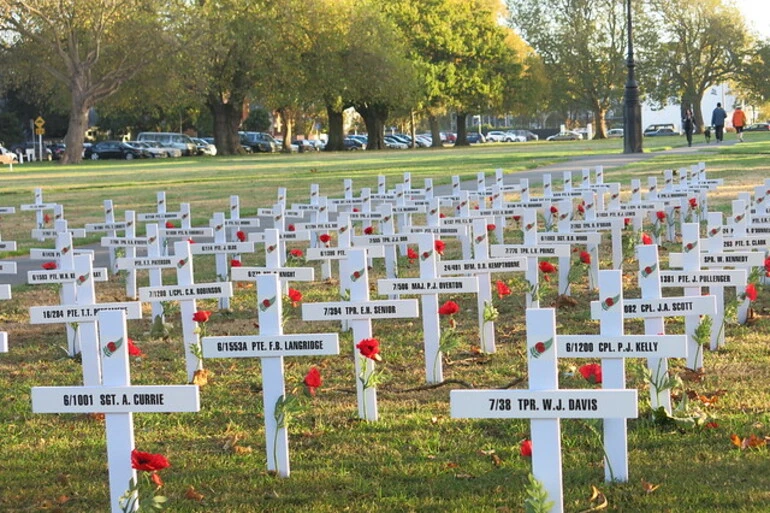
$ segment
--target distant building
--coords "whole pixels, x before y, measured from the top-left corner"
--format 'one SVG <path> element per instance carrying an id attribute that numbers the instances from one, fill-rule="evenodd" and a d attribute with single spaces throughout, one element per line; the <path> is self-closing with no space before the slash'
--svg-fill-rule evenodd
<path id="1" fill-rule="evenodd" d="M 731 127 L 731 120 L 734 107 L 739 103 L 739 99 L 733 95 L 728 84 L 723 84 L 709 88 L 704 95 L 701 106 L 704 124 L 708 126 L 711 120 L 711 115 L 717 103 L 721 103 L 728 115 L 726 122 L 726 127 Z M 654 109 L 650 104 L 644 103 L 642 106 L 642 129 L 653 124 L 666 124 L 673 123 L 677 130 L 681 130 L 681 106 L 678 104 L 672 104 L 660 109 Z M 749 123 L 755 123 L 755 114 L 754 109 L 749 106 L 744 106 Z"/>

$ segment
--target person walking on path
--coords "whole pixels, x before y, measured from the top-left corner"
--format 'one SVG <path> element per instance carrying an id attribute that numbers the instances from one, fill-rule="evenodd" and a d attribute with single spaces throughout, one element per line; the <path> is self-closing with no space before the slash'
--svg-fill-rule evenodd
<path id="1" fill-rule="evenodd" d="M 691 109 L 686 109 L 685 113 L 685 117 L 683 121 L 683 129 L 688 143 L 688 147 L 692 147 L 692 139 L 694 128 L 694 122 Z"/>
<path id="2" fill-rule="evenodd" d="M 724 128 L 725 120 L 728 117 L 725 111 L 722 107 L 721 103 L 717 103 L 716 107 L 712 113 L 711 125 L 715 127 L 715 137 L 718 143 L 723 141 Z"/>
<path id="3" fill-rule="evenodd" d="M 739 142 L 744 142 L 743 138 L 743 134 L 744 128 L 746 124 L 746 117 L 745 113 L 742 109 L 741 106 L 737 106 L 733 114 L 732 119 L 732 123 L 736 131 L 738 138 Z"/>

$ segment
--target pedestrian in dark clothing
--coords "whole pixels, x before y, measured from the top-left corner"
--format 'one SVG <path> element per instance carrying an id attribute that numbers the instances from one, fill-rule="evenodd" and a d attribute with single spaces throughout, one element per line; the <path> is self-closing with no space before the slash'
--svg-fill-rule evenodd
<path id="1" fill-rule="evenodd" d="M 685 112 L 685 117 L 683 121 L 683 129 L 688 143 L 688 147 L 692 147 L 692 138 L 694 130 L 694 122 L 691 109 L 687 109 Z"/>
<path id="2" fill-rule="evenodd" d="M 727 114 L 722 107 L 721 103 L 717 103 L 717 106 L 714 110 L 712 114 L 711 124 L 714 128 L 715 132 L 715 137 L 718 143 L 724 140 L 723 139 L 725 120 L 727 118 Z"/>

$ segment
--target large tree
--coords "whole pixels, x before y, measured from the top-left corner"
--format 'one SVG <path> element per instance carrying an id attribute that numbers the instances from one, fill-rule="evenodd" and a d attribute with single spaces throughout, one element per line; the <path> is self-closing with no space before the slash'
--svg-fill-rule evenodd
<path id="1" fill-rule="evenodd" d="M 552 103 L 564 110 L 577 107 L 592 111 L 597 138 L 606 137 L 605 117 L 612 104 L 621 94 L 624 81 L 626 44 L 625 20 L 624 7 L 627 0 L 508 0 L 511 26 L 519 30 L 526 41 L 535 48 L 542 58 L 554 85 L 555 96 Z"/>
<path id="2" fill-rule="evenodd" d="M 660 30 L 660 41 L 656 51 L 646 62 L 644 69 L 649 76 L 656 77 L 657 83 L 648 89 L 652 99 L 664 104 L 673 98 L 684 107 L 692 106 L 698 132 L 702 131 L 704 120 L 701 105 L 704 93 L 710 88 L 735 78 L 750 52 L 751 36 L 740 13 L 733 5 L 721 0 L 700 0 L 696 2 L 685 0 L 649 0 L 649 7 L 652 16 L 657 19 Z"/>
<path id="3" fill-rule="evenodd" d="M 16 62 L 32 62 L 45 77 L 58 83 L 69 97 L 69 125 L 65 140 L 67 148 L 62 158 L 62 163 L 75 163 L 81 160 L 85 133 L 88 127 L 88 111 L 101 101 L 113 94 L 152 60 L 160 56 L 152 49 L 164 40 L 163 21 L 168 11 L 163 2 L 147 0 L 84 0 L 64 2 L 57 0 L 0 0 L 0 28 L 13 38 L 7 55 Z"/>

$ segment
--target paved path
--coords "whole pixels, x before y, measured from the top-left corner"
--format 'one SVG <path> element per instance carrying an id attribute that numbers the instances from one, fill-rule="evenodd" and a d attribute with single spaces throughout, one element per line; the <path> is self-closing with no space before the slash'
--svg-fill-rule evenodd
<path id="1" fill-rule="evenodd" d="M 735 144 L 735 141 L 725 141 L 720 146 L 714 145 L 697 144 L 692 147 L 681 147 L 664 151 L 639 154 L 613 154 L 593 155 L 572 158 L 564 162 L 542 166 L 532 170 L 518 172 L 505 175 L 505 184 L 516 184 L 522 178 L 529 179 L 531 183 L 541 183 L 543 175 L 547 173 L 558 174 L 567 171 L 579 171 L 584 168 L 594 168 L 599 165 L 603 166 L 606 171 L 633 163 L 652 159 L 659 155 L 670 154 L 699 154 L 704 150 L 715 150 L 719 147 L 727 145 Z M 42 261 L 32 260 L 26 257 L 20 257 L 11 260 L 17 262 L 17 275 L 0 275 L 0 283 L 9 283 L 13 285 L 25 284 L 28 270 L 40 270 Z M 108 249 L 96 244 L 84 246 L 84 249 L 91 249 L 95 251 L 94 267 L 109 267 Z M 451 185 L 436 186 L 436 194 L 445 195 L 451 192 Z M 464 182 L 464 188 L 475 190 L 476 185 L 475 181 Z M 40 242 L 40 247 L 51 247 L 51 241 Z M 198 242 L 208 242 L 208 240 L 202 239 Z"/>

